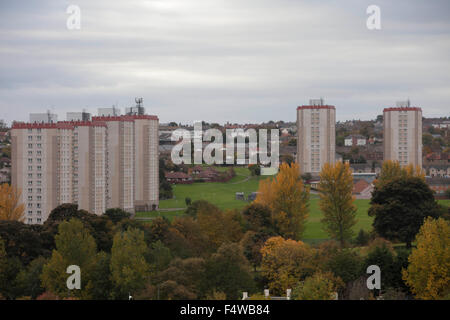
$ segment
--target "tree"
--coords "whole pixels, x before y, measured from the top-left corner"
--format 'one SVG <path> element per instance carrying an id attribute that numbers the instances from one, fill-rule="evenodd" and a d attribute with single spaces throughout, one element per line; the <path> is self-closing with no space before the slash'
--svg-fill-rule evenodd
<path id="1" fill-rule="evenodd" d="M 169 264 L 172 259 L 172 255 L 170 249 L 163 244 L 160 240 L 157 241 L 151 244 L 150 257 L 150 265 L 152 266 L 151 271 L 156 273 L 161 271 L 168 267 Z"/>
<path id="2" fill-rule="evenodd" d="M 149 266 L 145 258 L 146 254 L 148 253 L 148 249 L 144 239 L 144 233 L 137 229 L 131 228 L 124 232 L 119 232 L 114 236 L 112 249 L 111 250 L 111 276 L 115 289 L 115 298 L 123 299 L 128 297 L 129 294 L 143 289 L 148 279 L 149 271 Z"/>
<path id="3" fill-rule="evenodd" d="M 246 227 L 250 230 L 252 230 L 256 232 L 260 231 L 264 231 L 270 233 L 275 233 L 275 227 L 272 220 L 272 213 L 269 207 L 257 203 L 253 203 L 243 208 L 242 215 L 246 223 Z"/>
<path id="4" fill-rule="evenodd" d="M 450 293 L 450 223 L 442 218 L 435 220 L 428 217 L 422 226 L 416 238 L 417 244 L 417 248 L 413 249 L 409 259 L 409 265 L 407 269 L 403 271 L 403 278 L 412 291 L 418 299 L 439 299 L 448 298 Z"/>
<path id="5" fill-rule="evenodd" d="M 173 197 L 173 193 L 172 186 L 167 180 L 165 177 L 165 171 L 171 171 L 166 164 L 167 163 L 163 160 L 165 159 L 160 159 L 159 162 L 159 199 L 162 200 L 166 199 L 170 199 Z M 172 162 L 171 165 L 175 166 Z"/>
<path id="6" fill-rule="evenodd" d="M 266 242 L 264 246 L 261 250 L 262 256 L 262 261 L 261 266 L 263 275 L 266 276 L 269 282 L 269 288 L 277 294 L 283 294 L 286 289 L 293 288 L 300 281 L 313 274 L 317 266 L 315 259 L 315 250 L 311 248 L 302 242 L 289 239 L 286 240 L 281 237 L 271 237 Z"/>
<path id="7" fill-rule="evenodd" d="M 16 279 L 18 274 L 20 273 L 23 267 L 18 257 L 8 257 L 5 247 L 4 241 L 0 237 L 0 296 L 4 297 L 8 299 L 15 299 L 19 294 L 21 288 L 18 288 Z"/>
<path id="8" fill-rule="evenodd" d="M 0 295 L 2 296 L 6 296 L 8 295 L 4 293 L 8 285 L 8 279 L 6 276 L 8 268 L 8 260 L 4 242 L 0 236 Z"/>
<path id="9" fill-rule="evenodd" d="M 41 234 L 46 244 L 50 249 L 54 247 L 54 238 L 58 231 L 59 224 L 64 221 L 68 221 L 74 218 L 80 220 L 84 226 L 95 239 L 99 251 L 111 252 L 110 251 L 112 244 L 112 230 L 114 226 L 113 223 L 109 217 L 105 215 L 99 216 L 95 214 L 92 214 L 84 210 L 78 210 L 78 206 L 75 204 L 62 204 L 51 211 L 50 215 L 43 225 L 43 230 Z M 129 219 L 121 220 L 119 221 L 118 217 L 115 217 L 116 223 L 118 225 L 125 222 L 129 222 Z"/>
<path id="10" fill-rule="evenodd" d="M 259 176 L 261 172 L 260 166 L 256 164 L 250 164 L 248 167 L 248 168 L 250 171 L 252 176 Z"/>
<path id="11" fill-rule="evenodd" d="M 107 209 L 105 212 L 105 216 L 109 217 L 113 223 L 116 223 L 122 220 L 123 219 L 129 219 L 131 215 L 129 212 L 127 212 L 120 208 L 110 208 L 112 209 Z"/>
<path id="12" fill-rule="evenodd" d="M 406 165 L 408 166 L 401 167 L 398 161 L 387 160 L 383 162 L 381 171 L 379 179 L 376 182 L 377 185 L 382 185 L 399 178 L 416 177 L 421 179 L 425 182 L 425 172 L 421 167 L 417 166 L 415 168 L 412 164 Z"/>
<path id="13" fill-rule="evenodd" d="M 266 233 L 262 231 L 257 232 L 249 230 L 244 235 L 240 242 L 241 247 L 242 245 L 243 251 L 245 256 L 248 260 L 253 266 L 255 272 L 257 267 L 261 264 L 262 257 L 261 250 L 268 238 L 274 235 Z"/>
<path id="14" fill-rule="evenodd" d="M 106 300 L 110 298 L 110 294 L 112 290 L 112 283 L 110 277 L 110 254 L 100 251 L 95 257 L 95 262 L 93 268 L 89 272 L 89 277 L 90 285 L 88 291 L 86 295 L 89 299 L 94 300 Z"/>
<path id="15" fill-rule="evenodd" d="M 20 202 L 21 192 L 14 187 L 13 187 L 8 184 L 2 184 L 0 187 L 0 220 L 5 220 L 24 221 L 24 204 Z"/>
<path id="16" fill-rule="evenodd" d="M 394 270 L 395 264 L 395 260 L 394 253 L 385 245 L 374 247 L 369 253 L 365 260 L 365 266 L 366 268 L 371 265 L 375 265 L 380 267 L 381 273 L 381 290 L 385 290 L 388 288 L 394 288 L 393 281 L 395 277 Z"/>
<path id="17" fill-rule="evenodd" d="M 26 268 L 21 270 L 18 275 L 16 280 L 20 289 L 20 295 L 30 297 L 31 299 L 35 299 L 45 291 L 45 290 L 42 286 L 40 275 L 41 276 L 43 268 L 47 261 L 44 257 L 38 257 L 29 264 Z"/>
<path id="18" fill-rule="evenodd" d="M 5 221 L 0 221 L 0 236 L 4 241 L 6 251 L 9 257 L 17 257 L 23 265 L 28 265 L 33 260 L 40 256 L 51 256 L 51 249 L 49 250 L 43 238 L 41 225 L 28 225 L 21 222 L 3 220 Z"/>
<path id="19" fill-rule="evenodd" d="M 197 220 L 196 220 L 188 216 L 186 217 L 177 217 L 173 220 L 163 243 L 170 249 L 174 256 L 185 258 L 192 257 L 203 257 L 208 256 L 216 250 L 210 245 L 208 237 L 203 232 Z"/>
<path id="20" fill-rule="evenodd" d="M 91 271 L 93 270 L 96 264 L 97 247 L 94 239 L 90 234 L 81 221 L 73 218 L 69 221 L 65 221 L 60 224 L 58 228 L 58 234 L 55 236 L 56 250 L 53 250 L 52 255 L 48 263 L 44 265 L 41 277 L 43 287 L 48 291 L 62 298 L 67 297 L 90 298 L 89 291 L 92 287 Z M 80 266 L 81 274 L 81 290 L 68 290 L 66 283 L 68 276 L 66 272 L 68 266 L 75 265 Z"/>
<path id="21" fill-rule="evenodd" d="M 208 288 L 206 273 L 206 261 L 202 258 L 190 258 L 186 259 L 174 258 L 168 267 L 158 275 L 157 279 L 158 283 L 157 286 L 159 289 L 161 299 L 198 299 L 204 297 Z"/>
<path id="22" fill-rule="evenodd" d="M 369 216 L 374 216 L 373 226 L 375 231 L 381 236 L 389 240 L 399 240 L 406 243 L 408 248 L 411 246 L 411 242 L 419 230 L 425 218 L 429 216 L 436 217 L 439 215 L 439 208 L 437 203 L 434 198 L 433 193 L 425 182 L 421 178 L 415 177 L 400 177 L 384 184 L 377 184 L 372 194 L 371 205 L 369 209 Z"/>
<path id="23" fill-rule="evenodd" d="M 293 239 L 300 239 L 303 233 L 308 215 L 308 208 L 309 190 L 304 187 L 302 179 L 300 175 L 300 170 L 297 163 L 287 164 L 282 162 L 278 175 L 273 179 L 269 179 L 261 180 L 259 185 L 258 194 L 255 203 L 269 207 L 272 212 L 272 220 L 279 234 L 285 237 Z"/>
<path id="24" fill-rule="evenodd" d="M 361 228 L 355 240 L 356 245 L 363 246 L 367 245 L 370 239 L 370 234 L 362 229 Z"/>
<path id="25" fill-rule="evenodd" d="M 313 276 L 309 277 L 304 281 L 299 283 L 299 285 L 294 288 L 293 293 L 293 298 L 297 300 L 335 300 L 335 294 L 343 285 L 341 278 L 336 277 L 330 272 L 325 273 L 320 271 L 314 274 Z"/>
<path id="26" fill-rule="evenodd" d="M 343 248 L 345 241 L 352 239 L 353 234 L 353 226 L 357 223 L 356 215 L 357 207 L 353 204 L 354 198 L 352 194 L 353 186 L 353 177 L 348 163 L 338 162 L 335 165 L 327 163 L 323 166 L 320 176 L 319 190 L 320 198 L 319 204 L 324 216 L 321 221 L 325 229 L 333 239 L 338 240 Z"/>
<path id="27" fill-rule="evenodd" d="M 327 262 L 325 269 L 331 271 L 335 276 L 340 278 L 346 284 L 351 282 L 355 280 L 359 277 L 364 273 L 363 266 L 363 259 L 356 253 L 350 249 L 341 249 L 331 256 Z"/>
<path id="28" fill-rule="evenodd" d="M 205 212 L 208 211 L 215 211 L 219 210 L 216 206 L 205 200 L 196 200 L 189 204 L 185 212 L 188 216 L 195 218 L 197 217 L 197 214 L 200 210 Z"/>
<path id="29" fill-rule="evenodd" d="M 214 290 L 225 293 L 227 299 L 238 299 L 243 291 L 250 292 L 254 290 L 254 283 L 250 271 L 250 266 L 248 261 L 245 257 L 243 253 L 242 247 L 235 243 L 225 243 L 219 248 L 217 252 L 210 257 L 207 261 L 206 268 L 206 276 L 208 280 L 209 288 L 209 294 L 212 294 Z"/>
<path id="30" fill-rule="evenodd" d="M 197 214 L 197 219 L 201 232 L 206 236 L 211 247 L 215 249 L 219 248 L 224 242 L 236 242 L 240 241 L 243 235 L 242 228 L 240 221 L 241 216 L 238 211 L 222 211 L 216 207 L 207 207 L 213 210 L 207 210 L 205 206 L 199 210 Z"/>

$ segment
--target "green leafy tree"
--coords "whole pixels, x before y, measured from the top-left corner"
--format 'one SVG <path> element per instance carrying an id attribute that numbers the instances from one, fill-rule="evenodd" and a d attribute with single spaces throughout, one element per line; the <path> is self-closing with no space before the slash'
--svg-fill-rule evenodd
<path id="1" fill-rule="evenodd" d="M 357 279 L 364 273 L 363 266 L 363 259 L 355 252 L 350 249 L 343 249 L 338 251 L 331 256 L 326 265 L 326 269 L 330 271 L 337 277 L 343 280 L 344 283 L 349 283 Z"/>
<path id="2" fill-rule="evenodd" d="M 89 290 L 92 288 L 92 282 L 91 273 L 94 268 L 96 263 L 97 247 L 94 239 L 79 219 L 72 219 L 69 221 L 65 221 L 59 224 L 58 233 L 55 237 L 56 249 L 52 251 L 52 255 L 48 263 L 44 265 L 41 278 L 43 287 L 48 291 L 62 298 L 69 297 L 90 298 Z M 75 265 L 80 266 L 81 274 L 81 289 L 68 290 L 66 283 L 68 276 L 66 272 L 68 266 Z"/>
<path id="3" fill-rule="evenodd" d="M 421 178 L 415 177 L 400 177 L 383 184 L 377 184 L 372 194 L 371 205 L 369 209 L 369 215 L 374 217 L 373 226 L 375 231 L 381 236 L 389 240 L 399 240 L 405 242 L 409 248 L 412 241 L 419 230 L 425 218 L 429 216 L 436 217 L 439 215 L 439 208 L 431 190 L 425 182 Z"/>
<path id="4" fill-rule="evenodd" d="M 351 238 L 353 234 L 352 228 L 356 223 L 356 207 L 354 204 L 354 198 L 352 194 L 353 186 L 353 177 L 348 163 L 338 162 L 334 164 L 325 163 L 320 174 L 319 192 L 320 197 L 319 205 L 325 217 L 321 220 L 325 229 L 333 239 L 338 240 L 343 247 L 345 242 Z"/>
<path id="5" fill-rule="evenodd" d="M 366 268 L 371 265 L 375 265 L 380 267 L 381 273 L 381 290 L 385 290 L 388 288 L 392 288 L 393 286 L 395 262 L 395 258 L 394 253 L 385 245 L 374 247 L 368 254 L 365 260 L 365 266 Z"/>
<path id="6" fill-rule="evenodd" d="M 53 209 L 43 226 L 42 236 L 46 242 L 45 245 L 49 248 L 53 249 L 55 246 L 54 240 L 57 233 L 59 224 L 64 221 L 68 221 L 73 218 L 80 220 L 94 238 L 96 242 L 98 250 L 101 251 L 110 252 L 112 244 L 112 236 L 113 222 L 106 215 L 99 216 L 95 214 L 92 214 L 84 210 L 78 210 L 78 206 L 75 204 L 63 204 Z"/>
<path id="7" fill-rule="evenodd" d="M 208 212 L 217 211 L 219 210 L 216 206 L 205 200 L 195 200 L 197 201 L 193 201 L 190 205 L 189 204 L 185 212 L 188 216 L 190 216 L 194 218 L 196 218 L 199 211 Z"/>
<path id="8" fill-rule="evenodd" d="M 360 246 L 364 246 L 367 245 L 370 239 L 370 234 L 362 229 L 361 228 L 355 240 L 355 243 Z"/>
<path id="9" fill-rule="evenodd" d="M 129 219 L 131 215 L 129 212 L 127 212 L 120 208 L 110 208 L 112 209 L 107 209 L 105 212 L 105 216 L 109 217 L 113 223 L 116 223 L 122 220 L 123 219 Z"/>
<path id="10" fill-rule="evenodd" d="M 149 273 L 149 265 L 145 258 L 148 253 L 147 245 L 144 239 L 144 233 L 137 229 L 130 228 L 127 231 L 118 233 L 114 236 L 112 249 L 111 250 L 111 275 L 113 283 L 115 287 L 115 298 L 126 299 L 130 293 L 131 294 L 143 289 L 148 279 Z"/>
<path id="11" fill-rule="evenodd" d="M 202 258 L 190 258 L 184 259 L 176 258 L 171 261 L 169 266 L 157 276 L 157 293 L 160 299 L 170 299 L 174 300 L 183 299 L 200 299 L 205 297 L 209 286 L 207 282 L 206 271 L 206 261 Z"/>
<path id="12" fill-rule="evenodd" d="M 41 225 L 30 225 L 15 221 L 0 221 L 0 237 L 4 240 L 5 249 L 9 257 L 17 257 L 23 265 L 28 265 L 33 260 L 40 256 L 49 256 L 52 252 L 48 248 L 52 246 L 48 243 L 53 243 L 53 239 L 48 239 L 47 235 L 43 233 L 43 229 Z"/>
<path id="13" fill-rule="evenodd" d="M 38 257 L 32 261 L 28 266 L 20 271 L 17 277 L 17 282 L 20 289 L 20 295 L 23 296 L 30 297 L 31 299 L 35 299 L 45 291 L 45 290 L 42 286 L 40 275 L 41 276 L 43 268 L 47 261 L 44 257 Z"/>
<path id="14" fill-rule="evenodd" d="M 167 268 L 171 261 L 173 257 L 172 256 L 171 249 L 166 246 L 159 240 L 151 244 L 150 253 L 150 259 L 149 259 L 151 267 L 151 271 L 156 273 L 161 271 Z"/>
<path id="15" fill-rule="evenodd" d="M 92 284 L 89 291 L 89 298 L 93 300 L 106 300 L 110 298 L 110 294 L 113 288 L 111 279 L 110 274 L 110 266 L 111 256 L 107 253 L 103 252 L 99 252 L 96 257 L 94 266 L 90 272 L 90 277 Z"/>
<path id="16" fill-rule="evenodd" d="M 252 203 L 244 208 L 242 212 L 242 215 L 246 223 L 248 229 L 256 232 L 263 231 L 267 233 L 274 233 L 277 227 L 273 224 L 272 215 L 270 208 L 264 205 L 256 203 Z"/>
<path id="17" fill-rule="evenodd" d="M 235 243 L 224 243 L 218 250 L 207 262 L 206 273 L 210 290 L 214 289 L 217 291 L 225 293 L 227 299 L 238 299 L 243 291 L 252 292 L 255 286 L 250 271 L 250 265 L 243 253 L 242 247 Z M 208 292 L 212 295 L 212 291 Z"/>

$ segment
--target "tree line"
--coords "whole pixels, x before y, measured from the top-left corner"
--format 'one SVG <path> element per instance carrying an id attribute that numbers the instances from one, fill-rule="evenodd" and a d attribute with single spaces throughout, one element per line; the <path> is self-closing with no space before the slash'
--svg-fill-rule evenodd
<path id="1" fill-rule="evenodd" d="M 43 225 L 27 225 L 21 222 L 2 219 L 0 223 L 0 295 L 7 299 L 128 299 L 130 294 L 135 299 L 238 299 L 247 291 L 253 299 L 264 298 L 260 295 L 266 287 L 275 295 L 284 295 L 287 289 L 292 289 L 294 299 L 334 299 L 336 292 L 340 299 L 371 299 L 381 295 L 385 298 L 398 299 L 413 297 L 421 299 L 436 299 L 449 298 L 450 264 L 449 250 L 450 240 L 448 213 L 438 205 L 424 180 L 422 170 L 410 166 L 402 169 L 396 162 L 386 162 L 375 185 L 369 212 L 374 217 L 373 230 L 369 233 L 359 233 L 355 239 L 356 210 L 352 193 L 353 182 L 348 164 L 340 163 L 325 165 L 320 175 L 319 194 L 319 205 L 323 214 L 322 223 L 332 240 L 315 245 L 308 244 L 302 241 L 309 214 L 309 188 L 304 183 L 297 164 L 281 164 L 279 174 L 272 179 L 262 180 L 256 200 L 241 210 L 222 210 L 204 200 L 190 202 L 184 215 L 170 220 L 160 216 L 149 222 L 141 222 L 131 219 L 129 214 L 119 209 L 109 209 L 101 216 L 91 214 L 72 204 L 64 204 L 54 209 Z M 382 291 L 371 291 L 366 288 L 367 266 L 377 264 L 382 270 Z M 73 264 L 81 267 L 81 290 L 68 290 L 66 286 L 66 267 Z M 405 247 L 392 243 L 406 243 Z"/>

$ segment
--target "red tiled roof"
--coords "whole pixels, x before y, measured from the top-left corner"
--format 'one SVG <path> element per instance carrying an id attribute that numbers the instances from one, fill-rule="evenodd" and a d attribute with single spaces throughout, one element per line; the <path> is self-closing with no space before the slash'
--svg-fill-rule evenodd
<path id="1" fill-rule="evenodd" d="M 166 178 L 169 179 L 188 179 L 191 177 L 183 172 L 166 172 L 165 175 Z"/>
<path id="2" fill-rule="evenodd" d="M 353 187 L 353 193 L 358 194 L 365 190 L 369 185 L 369 184 L 366 180 L 362 179 L 356 182 Z"/>

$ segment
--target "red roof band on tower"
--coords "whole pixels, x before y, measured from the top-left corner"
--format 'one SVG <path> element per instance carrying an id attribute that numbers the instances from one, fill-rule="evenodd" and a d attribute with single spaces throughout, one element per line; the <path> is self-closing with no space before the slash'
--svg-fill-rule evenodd
<path id="1" fill-rule="evenodd" d="M 335 109 L 335 106 L 329 105 L 302 105 L 304 106 L 299 106 L 298 105 L 297 110 L 304 109 Z"/>
<path id="2" fill-rule="evenodd" d="M 59 121 L 55 123 L 35 123 L 17 122 L 13 122 L 12 129 L 73 129 L 74 127 L 87 126 L 91 126 L 95 127 L 102 126 L 107 126 L 106 121 L 123 121 L 146 120 L 159 120 L 157 116 L 153 115 L 122 115 L 120 116 L 93 116 L 91 121 Z"/>
<path id="3" fill-rule="evenodd" d="M 92 121 L 106 121 L 104 122 L 111 121 L 124 121 L 145 120 L 158 120 L 158 117 L 154 115 L 123 115 L 119 116 L 94 116 L 92 117 Z"/>
<path id="4" fill-rule="evenodd" d="M 14 122 L 12 125 L 12 129 L 72 129 L 75 127 L 85 126 L 100 127 L 98 126 L 106 127 L 106 122 L 102 121 L 61 121 L 56 123 L 36 123 Z"/>
<path id="5" fill-rule="evenodd" d="M 383 112 L 396 111 L 422 111 L 422 109 L 418 107 L 388 107 L 390 108 L 385 108 L 384 107 Z"/>

